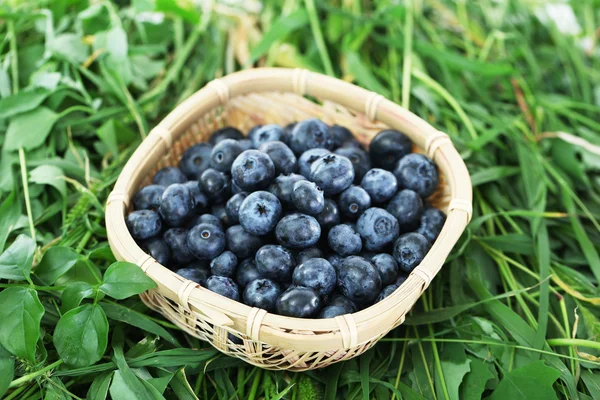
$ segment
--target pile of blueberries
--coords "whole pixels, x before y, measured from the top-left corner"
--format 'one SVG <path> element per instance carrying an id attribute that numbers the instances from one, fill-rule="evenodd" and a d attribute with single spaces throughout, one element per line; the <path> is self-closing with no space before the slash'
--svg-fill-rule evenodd
<path id="1" fill-rule="evenodd" d="M 166 167 L 157 172 L 151 184 L 142 188 L 133 199 L 134 210 L 126 216 L 128 229 L 139 245 L 162 265 L 220 295 L 285 316 L 308 318 L 330 318 L 363 309 L 387 297 L 404 282 L 408 274 L 421 262 L 440 232 L 446 218 L 443 212 L 427 204 L 426 199 L 434 193 L 439 183 L 438 170 L 432 160 L 422 154 L 412 153 L 412 143 L 406 135 L 395 130 L 383 130 L 374 137 L 367 151 L 346 128 L 336 125 L 330 126 L 317 119 L 309 119 L 283 127 L 272 124 L 253 127 L 246 136 L 231 126 L 214 131 L 209 142 L 196 144 L 185 151 L 178 167 Z"/>

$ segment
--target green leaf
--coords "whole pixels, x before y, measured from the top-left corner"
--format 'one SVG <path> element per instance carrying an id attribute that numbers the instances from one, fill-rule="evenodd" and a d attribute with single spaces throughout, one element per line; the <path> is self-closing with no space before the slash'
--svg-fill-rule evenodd
<path id="1" fill-rule="evenodd" d="M 372 73 L 370 69 L 365 65 L 357 53 L 353 52 L 347 52 L 345 55 L 345 60 L 347 67 L 347 72 L 354 76 L 359 84 L 370 90 L 377 92 L 387 98 L 390 98 L 390 93 L 377 79 Z"/>
<path id="2" fill-rule="evenodd" d="M 467 374 L 465 376 L 460 387 L 460 398 L 463 400 L 480 400 L 485 389 L 487 382 L 495 376 L 490 371 L 487 363 L 475 358 L 470 358 L 471 363 L 470 364 L 471 371 Z"/>
<path id="3" fill-rule="evenodd" d="M 105 400 L 107 396 L 110 384 L 113 376 L 113 372 L 108 372 L 100 375 L 95 378 L 90 387 L 87 394 L 87 400 Z"/>
<path id="4" fill-rule="evenodd" d="M 113 119 L 110 119 L 103 124 L 96 132 L 100 139 L 114 155 L 119 154 L 119 144 L 129 144 L 137 138 L 136 134 L 121 122 Z"/>
<path id="5" fill-rule="evenodd" d="M 139 398 L 136 393 L 127 383 L 123 377 L 122 372 L 118 370 L 113 372 L 114 373 L 110 387 L 110 395 L 113 400 L 124 400 L 135 399 Z"/>
<path id="6" fill-rule="evenodd" d="M 533 243 L 531 237 L 523 234 L 511 233 L 513 234 L 509 234 L 494 236 L 493 235 L 477 238 L 479 240 L 496 249 L 509 253 L 514 253 L 533 256 L 534 252 Z"/>
<path id="7" fill-rule="evenodd" d="M 544 400 L 557 399 L 556 393 L 552 386 L 559 377 L 561 373 L 555 369 L 548 366 L 542 361 L 537 361 L 516 369 L 515 369 L 504 375 L 497 387 L 489 398 L 489 400 L 503 400 L 507 399 L 514 400 Z"/>
<path id="8" fill-rule="evenodd" d="M 200 17 L 199 13 L 196 9 L 192 0 L 156 0 L 156 4 L 155 7 L 156 11 L 172 14 L 182 18 L 187 21 L 196 24 L 200 21 Z"/>
<path id="9" fill-rule="evenodd" d="M 188 381 L 185 372 L 185 368 L 180 368 L 175 374 L 169 385 L 175 394 L 178 399 L 183 400 L 198 400 L 198 398 L 195 394 L 194 391 Z"/>
<path id="10" fill-rule="evenodd" d="M 446 386 L 451 400 L 459 400 L 459 387 L 465 375 L 471 371 L 470 362 L 465 353 L 464 346 L 457 343 L 446 343 L 441 354 L 441 365 Z M 440 376 L 436 375 L 436 388 L 440 391 L 438 394 L 438 398 L 443 398 L 443 394 L 441 391 Z"/>
<path id="11" fill-rule="evenodd" d="M 581 378 L 582 378 L 592 398 L 596 399 L 600 399 L 600 375 L 592 373 L 590 370 L 584 370 L 581 374 Z M 2 391 L 0 386 L 0 396 Z"/>
<path id="12" fill-rule="evenodd" d="M 42 260 L 35 269 L 34 272 L 37 277 L 47 284 L 52 284 L 61 276 L 71 269 L 77 261 L 79 256 L 75 251 L 67 247 L 55 246 L 48 249 L 44 254 Z"/>
<path id="13" fill-rule="evenodd" d="M 50 92 L 42 88 L 37 88 L 27 91 L 22 91 L 16 94 L 0 99 L 0 119 L 8 118 L 14 115 L 35 109 L 47 98 Z"/>
<path id="14" fill-rule="evenodd" d="M 61 305 L 60 309 L 63 314 L 79 306 L 82 300 L 86 298 L 92 298 L 96 292 L 93 286 L 86 282 L 73 282 L 68 285 L 64 290 L 61 296 Z"/>
<path id="15" fill-rule="evenodd" d="M 14 359 L 13 355 L 9 352 L 0 344 L 0 398 L 2 398 L 6 392 L 10 383 L 14 377 Z"/>
<path id="16" fill-rule="evenodd" d="M 45 387 L 46 391 L 45 395 L 44 400 L 70 400 L 73 398 L 66 393 L 68 391 L 65 386 L 59 378 L 52 377 L 46 381 L 47 383 Z"/>
<path id="17" fill-rule="evenodd" d="M 65 173 L 61 168 L 51 165 L 41 165 L 30 172 L 30 182 L 39 184 L 44 185 L 49 185 L 57 189 L 64 200 L 67 194 L 67 189 L 66 182 L 64 179 Z"/>
<path id="18" fill-rule="evenodd" d="M 47 48 L 54 54 L 71 62 L 76 64 L 84 62 L 87 58 L 89 53 L 89 49 L 83 42 L 82 38 L 75 34 L 71 33 L 65 33 L 52 38 L 47 44 Z"/>
<path id="19" fill-rule="evenodd" d="M 23 280 L 29 279 L 34 253 L 36 246 L 35 242 L 27 235 L 21 234 L 16 239 L 0 256 L 0 279 Z"/>
<path id="20" fill-rule="evenodd" d="M 36 291 L 30 288 L 14 287 L 3 290 L 0 294 L 0 332 L 0 344 L 14 355 L 32 362 L 35 360 L 35 354 L 36 346 L 40 333 L 40 323 L 45 310 L 40 302 Z"/>
<path id="21" fill-rule="evenodd" d="M 11 233 L 21 214 L 21 210 L 20 201 L 16 200 L 15 192 L 11 192 L 8 197 L 4 200 L 0 206 L 0 253 L 4 250 L 4 246 L 9 235 Z"/>
<path id="22" fill-rule="evenodd" d="M 44 143 L 59 115 L 47 108 L 42 106 L 30 111 L 18 115 L 12 118 L 8 127 L 5 140 L 4 149 L 13 151 L 22 147 L 26 150 L 30 150 L 39 147 Z"/>
<path id="23" fill-rule="evenodd" d="M 500 179 L 519 174 L 519 167 L 507 166 L 495 166 L 493 167 L 487 168 L 479 170 L 471 175 L 471 179 L 473 187 L 485 184 L 485 183 L 494 182 Z"/>
<path id="24" fill-rule="evenodd" d="M 83 367 L 91 365 L 100 360 L 106 349 L 108 340 L 108 322 L 105 314 L 100 306 L 93 304 L 85 304 L 68 312 L 62 316 L 56 326 L 53 338 L 55 346 L 61 358 L 69 365 L 75 367 Z"/>
<path id="25" fill-rule="evenodd" d="M 121 300 L 148 290 L 157 286 L 155 282 L 146 275 L 137 265 L 126 262 L 116 262 L 109 267 L 105 273 L 103 283 L 99 289 L 104 293 L 116 299 Z"/>

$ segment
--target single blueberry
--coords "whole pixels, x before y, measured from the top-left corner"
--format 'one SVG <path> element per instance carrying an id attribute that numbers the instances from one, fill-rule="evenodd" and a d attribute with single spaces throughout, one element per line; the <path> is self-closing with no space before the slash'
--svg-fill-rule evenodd
<path id="1" fill-rule="evenodd" d="M 412 141 L 405 135 L 398 131 L 389 129 L 381 131 L 374 137 L 369 146 L 369 149 L 371 160 L 374 166 L 390 171 L 393 170 L 398 160 L 412 152 Z"/>
<path id="2" fill-rule="evenodd" d="M 316 215 L 316 218 L 323 230 L 328 230 L 340 223 L 340 215 L 339 210 L 337 204 L 333 200 L 329 199 L 325 199 L 325 204 L 324 208 L 322 212 Z"/>
<path id="3" fill-rule="evenodd" d="M 340 211 L 343 216 L 351 220 L 355 220 L 366 210 L 371 207 L 371 198 L 365 189 L 359 186 L 352 185 L 341 193 L 338 202 Z"/>
<path id="4" fill-rule="evenodd" d="M 365 250 L 372 251 L 379 251 L 399 237 L 399 224 L 395 217 L 382 208 L 373 207 L 366 210 L 359 218 L 357 222 L 357 230 L 363 240 Z"/>
<path id="5" fill-rule="evenodd" d="M 300 318 L 308 318 L 316 315 L 320 311 L 321 303 L 319 296 L 315 291 L 309 288 L 298 286 L 291 287 L 281 294 L 276 303 L 276 312 L 281 315 Z"/>
<path id="6" fill-rule="evenodd" d="M 202 212 L 208 207 L 209 203 L 208 197 L 201 191 L 200 185 L 198 181 L 192 181 L 188 181 L 183 184 L 190 192 L 190 193 L 194 199 L 195 206 L 196 212 Z"/>
<path id="7" fill-rule="evenodd" d="M 222 204 L 216 204 L 211 207 L 211 214 L 220 220 L 222 226 L 226 228 L 227 227 L 233 224 L 233 223 L 230 219 L 226 211 L 226 205 L 221 203 Z"/>
<path id="8" fill-rule="evenodd" d="M 134 239 L 141 240 L 148 239 L 157 235 L 161 232 L 162 226 L 161 218 L 157 212 L 150 210 L 137 210 L 128 214 L 126 221 L 127 228 Z"/>
<path id="9" fill-rule="evenodd" d="M 292 280 L 294 285 L 308 287 L 314 290 L 321 296 L 324 296 L 332 293 L 336 285 L 336 271 L 326 259 L 322 258 L 313 258 L 298 266 L 294 269 Z"/>
<path id="10" fill-rule="evenodd" d="M 349 159 L 343 156 L 333 154 L 329 154 L 319 158 L 311 166 L 311 180 L 317 184 L 322 189 L 326 195 L 332 195 L 340 193 L 351 185 L 354 179 L 354 169 Z"/>
<path id="11" fill-rule="evenodd" d="M 194 256 L 191 252 L 187 244 L 187 236 L 190 232 L 184 228 L 170 228 L 163 235 L 164 240 L 170 249 L 172 256 L 172 261 L 179 265 L 190 263 L 194 260 Z"/>
<path id="12" fill-rule="evenodd" d="M 187 243 L 190 250 L 195 257 L 201 260 L 210 260 L 222 253 L 226 245 L 225 235 L 221 229 L 215 225 L 207 223 L 203 223 L 198 225 L 197 225 L 190 230 L 187 237 Z"/>
<path id="13" fill-rule="evenodd" d="M 160 200 L 165 189 L 165 187 L 160 185 L 156 185 L 152 184 L 144 187 L 139 190 L 133 198 L 134 210 L 152 210 L 156 211 L 160 205 Z"/>
<path id="14" fill-rule="evenodd" d="M 262 236 L 272 231 L 280 220 L 282 213 L 282 207 L 280 202 L 276 196 L 266 191 L 258 191 L 252 193 L 245 198 L 239 208 L 239 222 L 246 231 L 252 234 Z"/>
<path id="15" fill-rule="evenodd" d="M 379 294 L 382 288 L 381 279 L 377 271 L 370 262 L 359 256 L 350 256 L 344 260 L 338 274 L 338 286 L 342 294 L 354 302 L 362 305 L 371 304 Z"/>
<path id="16" fill-rule="evenodd" d="M 255 139 L 255 136 L 256 134 L 260 129 L 263 125 L 257 125 L 253 127 L 248 131 L 247 139 L 250 140 L 251 144 Z M 252 148 L 254 148 L 253 145 Z"/>
<path id="17" fill-rule="evenodd" d="M 244 230 L 244 228 L 240 225 L 235 225 L 228 228 L 226 232 L 227 244 L 227 248 L 235 254 L 240 260 L 249 257 L 253 257 L 258 249 L 263 245 L 263 239 L 259 236 L 253 235 Z"/>
<path id="18" fill-rule="evenodd" d="M 235 160 L 232 166 L 231 173 L 234 181 L 242 190 L 253 191 L 263 189 L 267 187 L 275 175 L 275 167 L 272 161 L 268 155 L 257 150 L 247 150 L 240 154 Z"/>
<path id="19" fill-rule="evenodd" d="M 298 165 L 299 173 L 307 179 L 311 179 L 311 165 L 321 157 L 325 155 L 331 154 L 330 150 L 318 148 L 316 149 L 310 149 L 302 153 L 298 160 Z"/>
<path id="20" fill-rule="evenodd" d="M 238 261 L 236 256 L 230 251 L 225 251 L 211 261 L 210 266 L 211 273 L 214 275 L 223 276 L 232 278 L 235 274 Z"/>
<path id="21" fill-rule="evenodd" d="M 252 307 L 260 308 L 270 312 L 275 310 L 277 300 L 281 293 L 281 289 L 279 284 L 269 279 L 261 278 L 254 280 L 247 285 L 243 293 L 243 297 L 244 303 Z"/>
<path id="22" fill-rule="evenodd" d="M 375 302 L 377 302 L 376 303 L 381 301 L 393 293 L 399 286 L 395 284 L 391 284 L 386 286 L 385 286 L 383 290 L 380 293 Z"/>
<path id="23" fill-rule="evenodd" d="M 176 167 L 165 167 L 161 169 L 154 175 L 152 183 L 158 185 L 166 187 L 173 184 L 180 184 L 185 182 L 188 180 L 181 170 Z"/>
<path id="24" fill-rule="evenodd" d="M 265 153 L 272 159 L 275 169 L 276 175 L 281 174 L 287 174 L 295 172 L 298 167 L 297 158 L 289 147 L 284 143 L 280 141 L 270 141 L 262 144 L 259 148 L 260 151 Z"/>
<path id="25" fill-rule="evenodd" d="M 269 142 L 276 141 L 280 141 L 284 129 L 280 126 L 275 124 L 268 124 L 260 127 L 253 135 L 251 139 L 250 139 L 254 148 L 258 149 L 263 144 Z"/>
<path id="26" fill-rule="evenodd" d="M 318 318 L 324 319 L 331 318 L 335 318 L 335 317 L 347 314 L 346 310 L 343 307 L 339 306 L 330 306 L 332 305 L 324 307 L 319 314 Z"/>
<path id="27" fill-rule="evenodd" d="M 195 207 L 194 199 L 188 188 L 181 184 L 172 184 L 165 189 L 161 198 L 161 202 L 159 208 L 159 213 L 165 223 L 170 226 L 179 226 L 186 222 L 193 214 Z"/>
<path id="28" fill-rule="evenodd" d="M 237 129 L 233 127 L 229 126 L 227 127 L 221 128 L 213 132 L 210 138 L 210 142 L 213 146 L 217 144 L 221 141 L 227 139 L 239 140 L 244 138 L 243 134 Z"/>
<path id="29" fill-rule="evenodd" d="M 257 269 L 261 275 L 267 278 L 282 282 L 290 282 L 294 268 L 296 265 L 294 258 L 290 251 L 281 246 L 269 244 L 262 247 L 256 252 L 255 260 Z"/>
<path id="30" fill-rule="evenodd" d="M 293 122 L 286 125 L 283 130 L 282 135 L 280 140 L 289 146 L 291 142 L 292 134 L 294 127 L 296 126 L 297 122 Z"/>
<path id="31" fill-rule="evenodd" d="M 318 222 L 314 217 L 303 214 L 295 213 L 283 217 L 276 226 L 275 233 L 277 239 L 279 243 L 289 248 L 298 249 L 304 249 L 314 246 L 319 240 L 321 233 L 321 227 Z"/>
<path id="32" fill-rule="evenodd" d="M 388 204 L 387 209 L 399 222 L 401 232 L 406 232 L 414 230 L 419 224 L 423 208 L 423 203 L 421 198 L 415 191 L 408 189 L 404 189 L 397 193 Z"/>
<path id="33" fill-rule="evenodd" d="M 427 207 L 422 213 L 420 219 L 420 224 L 417 230 L 417 232 L 421 234 L 427 238 L 432 245 L 439 235 L 442 229 L 446 219 L 446 215 L 440 210 L 436 208 L 432 207 Z"/>
<path id="34" fill-rule="evenodd" d="M 190 280 L 201 285 L 201 286 L 206 287 L 206 282 L 210 275 L 210 271 L 200 268 L 196 268 L 187 266 L 187 267 L 176 270 L 175 273 L 186 279 Z"/>
<path id="35" fill-rule="evenodd" d="M 328 306 L 337 306 L 342 307 L 345 311 L 345 313 L 353 313 L 357 311 L 357 307 L 355 303 L 350 299 L 342 294 L 335 291 L 329 298 Z"/>
<path id="36" fill-rule="evenodd" d="M 301 154 L 309 149 L 316 148 L 324 148 L 330 150 L 333 148 L 333 139 L 329 127 L 323 122 L 317 119 L 309 119 L 298 122 L 293 129 L 290 144 L 291 149 L 297 154 Z"/>
<path id="37" fill-rule="evenodd" d="M 225 174 L 212 168 L 209 168 L 203 172 L 199 180 L 201 189 L 213 203 L 218 203 L 226 201 L 231 196 L 231 178 Z"/>
<path id="38" fill-rule="evenodd" d="M 168 267 L 171 256 L 171 252 L 169 247 L 163 239 L 158 237 L 154 237 L 144 241 L 140 242 L 140 247 L 160 264 L 164 266 Z"/>
<path id="39" fill-rule="evenodd" d="M 245 287 L 251 282 L 262 277 L 259 272 L 256 266 L 255 262 L 253 258 L 247 258 L 240 263 L 237 269 L 236 278 L 237 283 L 241 287 Z"/>
<path id="40" fill-rule="evenodd" d="M 360 236 L 349 224 L 342 224 L 333 227 L 329 232 L 328 237 L 328 244 L 331 249 L 341 256 L 346 256 L 359 254 L 362 249 L 362 241 Z"/>
<path id="41" fill-rule="evenodd" d="M 194 226 L 204 223 L 207 223 L 212 224 L 216 226 L 220 229 L 223 230 L 224 228 L 223 224 L 219 218 L 211 214 L 203 214 L 198 216 L 197 216 L 192 219 L 192 223 L 190 225 L 190 229 Z"/>
<path id="42" fill-rule="evenodd" d="M 399 271 L 397 262 L 390 254 L 384 253 L 380 253 L 370 258 L 370 261 L 379 273 L 382 281 L 382 285 L 385 286 L 389 285 L 395 282 L 398 276 Z"/>
<path id="43" fill-rule="evenodd" d="M 298 210 L 299 211 L 311 215 L 316 215 L 323 211 L 325 204 L 325 200 L 323 192 L 314 182 L 304 180 L 295 183 L 292 195 L 292 201 Z"/>
<path id="44" fill-rule="evenodd" d="M 212 168 L 220 172 L 229 173 L 232 165 L 236 157 L 244 151 L 237 140 L 229 139 L 224 139 L 213 147 L 210 158 Z"/>
<path id="45" fill-rule="evenodd" d="M 291 197 L 295 183 L 306 179 L 304 176 L 292 173 L 288 175 L 280 175 L 274 179 L 269 188 L 269 192 L 275 195 L 282 203 L 288 205 L 292 203 L 292 199 Z"/>
<path id="46" fill-rule="evenodd" d="M 296 257 L 296 261 L 298 265 L 303 263 L 310 259 L 317 258 L 323 258 L 325 257 L 322 251 L 317 247 L 312 247 L 307 249 L 306 249 L 299 252 Z"/>
<path id="47" fill-rule="evenodd" d="M 206 284 L 207 289 L 213 292 L 236 301 L 240 301 L 239 289 L 236 283 L 230 278 L 222 276 L 217 276 L 213 275 L 207 279 Z"/>
<path id="48" fill-rule="evenodd" d="M 355 138 L 352 133 L 349 129 L 342 126 L 335 124 L 330 127 L 331 137 L 332 135 L 333 148 L 337 148 L 341 146 L 345 143 Z"/>
<path id="49" fill-rule="evenodd" d="M 179 167 L 188 179 L 198 180 L 203 172 L 210 167 L 210 157 L 212 149 L 211 145 L 207 143 L 199 143 L 186 149 L 183 154 L 179 164 Z"/>
<path id="50" fill-rule="evenodd" d="M 433 194 L 437 189 L 439 182 L 439 174 L 436 166 L 431 159 L 421 154 L 414 153 L 405 156 L 399 160 L 395 169 L 394 173 L 401 188 L 410 189 L 418 193 L 421 197 L 426 198 Z"/>
<path id="51" fill-rule="evenodd" d="M 427 239 L 419 233 L 411 232 L 412 233 L 407 233 L 399 237 L 396 241 L 394 245 L 393 255 L 397 262 L 400 269 L 405 272 L 408 273 L 412 272 L 423 260 L 429 249 L 430 245 Z"/>
<path id="52" fill-rule="evenodd" d="M 239 224 L 239 210 L 242 203 L 244 199 L 248 196 L 248 192 L 241 192 L 236 194 L 235 194 L 227 201 L 226 206 L 226 211 L 230 221 L 233 224 Z"/>
<path id="53" fill-rule="evenodd" d="M 355 175 L 354 180 L 354 184 L 359 185 L 367 171 L 371 169 L 371 163 L 368 155 L 361 147 L 357 146 L 350 146 L 348 141 L 344 146 L 336 150 L 335 153 L 336 154 L 346 157 L 350 160 L 354 168 Z"/>
<path id="54" fill-rule="evenodd" d="M 368 171 L 363 178 L 361 185 L 368 193 L 373 203 L 382 203 L 387 201 L 392 198 L 397 191 L 398 187 L 396 177 L 389 171 L 377 168 L 375 168 Z"/>

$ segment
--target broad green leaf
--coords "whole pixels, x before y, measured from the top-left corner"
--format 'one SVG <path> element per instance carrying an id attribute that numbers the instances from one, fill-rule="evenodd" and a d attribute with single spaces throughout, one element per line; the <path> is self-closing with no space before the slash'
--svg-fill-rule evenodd
<path id="1" fill-rule="evenodd" d="M 65 33 L 56 36 L 47 42 L 47 47 L 52 53 L 73 63 L 83 63 L 87 58 L 89 53 L 89 49 L 83 42 L 82 38 L 75 34 L 71 33 Z"/>
<path id="2" fill-rule="evenodd" d="M 61 276 L 73 267 L 77 261 L 79 256 L 75 251 L 67 247 L 55 246 L 47 250 L 42 259 L 34 271 L 35 275 L 44 282 L 48 284 L 52 284 Z"/>
<path id="3" fill-rule="evenodd" d="M 63 291 L 61 298 L 61 306 L 60 308 L 62 313 L 65 313 L 79 306 L 82 300 L 86 298 L 92 298 L 96 292 L 94 288 L 89 283 L 85 282 L 73 282 L 68 285 Z"/>
<path id="4" fill-rule="evenodd" d="M 74 282 L 86 282 L 92 285 L 98 284 L 102 276 L 102 273 L 98 267 L 98 266 L 90 262 L 87 262 L 80 260 L 68 271 L 56 280 L 55 285 L 64 286 Z"/>
<path id="5" fill-rule="evenodd" d="M 21 214 L 21 210 L 20 201 L 16 200 L 15 192 L 11 192 L 8 197 L 4 200 L 0 206 L 0 254 L 4 250 L 4 246 L 8 237 L 20 216 Z"/>
<path id="6" fill-rule="evenodd" d="M 592 373 L 590 370 L 585 370 L 581 373 L 581 377 L 590 394 L 592 398 L 596 399 L 600 399 L 600 375 Z M 1 389 L 0 392 L 1 395 Z"/>
<path id="7" fill-rule="evenodd" d="M 137 394 L 125 381 L 122 375 L 121 371 L 117 370 L 114 373 L 110 387 L 110 395 L 113 400 L 124 400 L 135 399 L 139 398 Z"/>
<path id="8" fill-rule="evenodd" d="M 555 369 L 548 366 L 542 361 L 537 361 L 513 370 L 504 375 L 497 387 L 489 398 L 489 400 L 503 400 L 507 399 L 514 400 L 546 400 L 557 399 L 556 393 L 552 386 L 559 377 L 561 373 Z"/>
<path id="9" fill-rule="evenodd" d="M 102 292 L 116 299 L 121 300 L 140 293 L 152 288 L 156 287 L 156 283 L 145 274 L 137 265 L 126 262 L 116 262 L 111 265 L 104 274 L 103 284 L 99 288 Z"/>
<path id="10" fill-rule="evenodd" d="M 443 350 L 441 353 L 441 364 L 443 375 L 449 395 L 451 400 L 459 400 L 459 387 L 462 382 L 465 375 L 471 371 L 470 360 L 466 357 L 464 346 L 457 343 L 445 343 Z M 436 378 L 438 393 L 438 398 L 444 398 L 443 394 L 441 391 L 441 384 L 440 376 L 436 374 Z"/>
<path id="11" fill-rule="evenodd" d="M 185 368 L 180 368 L 175 374 L 169 385 L 175 394 L 178 399 L 183 400 L 198 400 L 198 398 L 195 394 L 194 391 L 188 381 L 185 372 Z"/>
<path id="12" fill-rule="evenodd" d="M 137 138 L 136 134 L 125 125 L 117 120 L 111 119 L 103 124 L 96 132 L 101 141 L 105 144 L 110 151 L 115 155 L 119 154 L 119 144 L 128 144 Z"/>
<path id="13" fill-rule="evenodd" d="M 463 400 L 480 400 L 485 389 L 487 382 L 495 376 L 490 371 L 487 364 L 480 360 L 475 358 L 470 358 L 471 363 L 470 364 L 471 371 L 467 374 L 465 376 L 460 387 L 460 398 Z"/>
<path id="14" fill-rule="evenodd" d="M 39 184 L 44 185 L 49 185 L 57 189 L 63 199 L 66 199 L 67 189 L 66 182 L 64 178 L 65 174 L 63 170 L 57 166 L 49 165 L 41 165 L 30 172 L 30 182 Z"/>
<path id="15" fill-rule="evenodd" d="M 53 337 L 55 346 L 61 358 L 69 365 L 75 367 L 83 367 L 91 365 L 100 360 L 106 349 L 108 340 L 108 322 L 105 314 L 100 306 L 93 304 L 85 304 L 68 312 L 62 316 L 56 326 Z"/>
<path id="16" fill-rule="evenodd" d="M 36 291 L 30 288 L 12 287 L 3 290 L 0 294 L 0 332 L 0 344 L 14 355 L 32 362 L 35 360 L 35 354 L 36 346 L 40 333 L 40 323 L 45 310 L 40 302 Z"/>
<path id="17" fill-rule="evenodd" d="M 27 235 L 21 234 L 16 239 L 0 256 L 0 278 L 4 279 L 19 280 L 24 280 L 29 278 L 33 260 L 34 253 L 36 246 L 35 242 Z"/>
<path id="18" fill-rule="evenodd" d="M 97 376 L 92 383 L 88 391 L 87 396 L 87 400 L 106 400 L 110 384 L 113 376 L 113 372 L 108 372 Z"/>
<path id="19" fill-rule="evenodd" d="M 4 147 L 5 150 L 18 150 L 21 146 L 26 150 L 30 150 L 39 147 L 44 143 L 52 128 L 59 116 L 54 111 L 42 106 L 30 111 L 17 115 L 11 119 L 6 135 Z"/>
<path id="20" fill-rule="evenodd" d="M 14 115 L 35 109 L 37 107 L 46 99 L 50 92 L 42 88 L 37 88 L 32 90 L 19 92 L 19 93 L 0 99 L 0 119 L 8 118 Z"/>
<path id="21" fill-rule="evenodd" d="M 193 0 L 156 0 L 155 5 L 155 10 L 161 12 L 172 14 L 182 18 L 191 23 L 196 24 L 200 21 L 200 16 L 198 10 L 196 10 Z"/>
<path id="22" fill-rule="evenodd" d="M 9 385 L 14 377 L 14 359 L 13 355 L 9 352 L 0 344 L 0 398 L 2 398 L 7 390 Z"/>

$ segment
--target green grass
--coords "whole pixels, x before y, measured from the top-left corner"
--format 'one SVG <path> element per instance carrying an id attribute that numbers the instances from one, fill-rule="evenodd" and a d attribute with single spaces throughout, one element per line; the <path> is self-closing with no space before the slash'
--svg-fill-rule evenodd
<path id="1" fill-rule="evenodd" d="M 600 290 L 600 156 L 595 146 L 600 145 L 600 52 L 595 31 L 600 15 L 597 0 L 570 1 L 582 31 L 577 35 L 562 34 L 551 22 L 540 22 L 535 9 L 543 2 L 421 0 L 412 2 L 362 1 L 265 0 L 261 12 L 225 5 L 199 10 L 186 1 L 138 0 L 132 2 L 42 1 L 37 3 L 10 0 L 0 4 L 0 251 L 0 393 L 8 399 L 71 398 L 112 398 L 295 399 L 469 399 L 600 398 Z M 442 270 L 403 324 L 361 357 L 317 371 L 300 374 L 261 370 L 219 353 L 148 310 L 135 294 L 152 284 L 128 285 L 129 294 L 115 284 L 141 278 L 125 264 L 113 265 L 103 221 L 103 204 L 125 161 L 150 129 L 181 101 L 215 77 L 254 65 L 301 67 L 347 79 L 395 100 L 450 135 L 474 178 L 474 216 Z M 91 333 L 91 340 L 66 339 L 66 333 Z M 233 43 L 231 33 L 241 28 L 250 33 Z M 88 315 L 87 323 L 73 323 L 73 314 Z M 586 51 L 580 44 L 585 37 L 590 45 Z"/>

